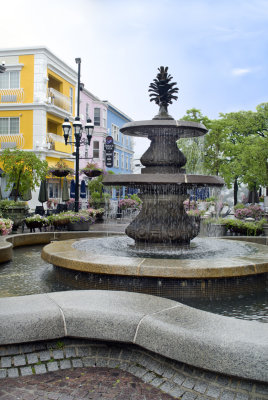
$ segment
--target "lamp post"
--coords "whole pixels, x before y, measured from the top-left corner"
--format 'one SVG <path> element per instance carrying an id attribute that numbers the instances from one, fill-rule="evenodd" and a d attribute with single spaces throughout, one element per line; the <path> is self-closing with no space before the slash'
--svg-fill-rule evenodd
<path id="1" fill-rule="evenodd" d="M 82 136 L 83 127 L 80 121 L 79 113 L 80 101 L 80 69 L 81 59 L 79 58 L 74 59 L 78 65 L 78 84 L 77 107 L 77 115 L 73 124 L 75 140 L 73 143 L 70 138 L 70 134 L 72 130 L 72 127 L 70 123 L 68 118 L 65 118 L 64 122 L 62 125 L 63 131 L 64 133 L 65 145 L 70 144 L 74 144 L 76 149 L 75 153 L 76 159 L 75 170 L 75 212 L 79 212 L 79 149 L 81 144 L 85 144 L 85 142 L 81 140 Z M 87 139 L 87 144 L 90 145 L 94 128 L 94 126 L 91 121 L 91 119 L 87 119 L 87 124 L 86 122 L 85 128 Z"/>
<path id="2" fill-rule="evenodd" d="M 1 62 L 3 63 L 0 65 L 0 73 L 4 73 L 6 69 L 5 64 L 5 62 Z"/>

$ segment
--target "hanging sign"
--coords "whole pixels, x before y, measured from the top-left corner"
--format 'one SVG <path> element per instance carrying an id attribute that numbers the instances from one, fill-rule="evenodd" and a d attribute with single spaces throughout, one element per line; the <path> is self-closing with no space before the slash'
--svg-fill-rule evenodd
<path id="1" fill-rule="evenodd" d="M 106 159 L 105 161 L 106 167 L 110 168 L 113 167 L 114 152 L 114 148 L 113 137 L 111 136 L 107 136 L 106 138 L 106 142 L 104 146 L 104 147 L 106 154 Z"/>

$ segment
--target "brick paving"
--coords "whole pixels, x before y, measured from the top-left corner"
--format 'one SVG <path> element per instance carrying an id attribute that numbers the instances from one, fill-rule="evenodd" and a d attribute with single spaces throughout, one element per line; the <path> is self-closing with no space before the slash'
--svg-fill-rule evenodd
<path id="1" fill-rule="evenodd" d="M 0 400 L 80 400 L 84 399 L 99 400 L 169 400 L 173 399 L 190 400 L 263 400 L 268 399 L 268 385 L 239 379 L 206 371 L 173 361 L 133 345 L 115 344 L 65 338 L 59 341 L 40 342 L 11 346 L 0 346 L 0 392 Z"/>
<path id="2" fill-rule="evenodd" d="M 145 383 L 140 379 L 125 371 L 101 367 L 97 368 L 82 368 L 67 371 L 61 370 L 54 372 L 47 373 L 44 375 L 33 375 L 26 377 L 0 380 L 0 400 L 43 400 L 47 399 L 56 400 L 84 400 L 88 399 L 93 400 L 104 400 L 108 399 L 125 400 L 173 400 L 173 397 L 150 385 Z"/>

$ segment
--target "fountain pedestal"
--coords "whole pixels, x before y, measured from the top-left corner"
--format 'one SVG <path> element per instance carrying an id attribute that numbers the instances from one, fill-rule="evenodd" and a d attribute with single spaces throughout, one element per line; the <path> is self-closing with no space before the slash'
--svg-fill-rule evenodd
<path id="1" fill-rule="evenodd" d="M 137 245 L 144 243 L 169 245 L 173 246 L 184 245 L 188 245 L 193 238 L 198 235 L 200 219 L 188 216 L 184 209 L 183 202 L 187 196 L 181 192 L 185 192 L 186 187 L 177 187 L 177 193 L 168 193 L 168 189 L 162 186 L 152 187 L 144 190 L 139 194 L 143 203 L 141 212 L 137 216 L 126 229 L 126 234 L 130 237 L 134 239 Z M 165 188 L 167 192 L 165 194 Z"/>

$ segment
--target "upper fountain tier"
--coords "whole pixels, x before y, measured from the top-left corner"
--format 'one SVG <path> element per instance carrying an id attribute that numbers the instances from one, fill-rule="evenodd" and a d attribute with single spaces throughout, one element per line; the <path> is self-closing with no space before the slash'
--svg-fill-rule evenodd
<path id="1" fill-rule="evenodd" d="M 155 119 L 150 120 L 138 121 L 127 123 L 119 130 L 126 135 L 134 136 L 139 137 L 147 137 L 152 140 L 152 137 L 160 134 L 164 136 L 167 135 L 172 135 L 177 140 L 181 138 L 186 138 L 197 137 L 205 135 L 207 131 L 206 127 L 202 124 L 196 122 L 170 119 Z"/>

